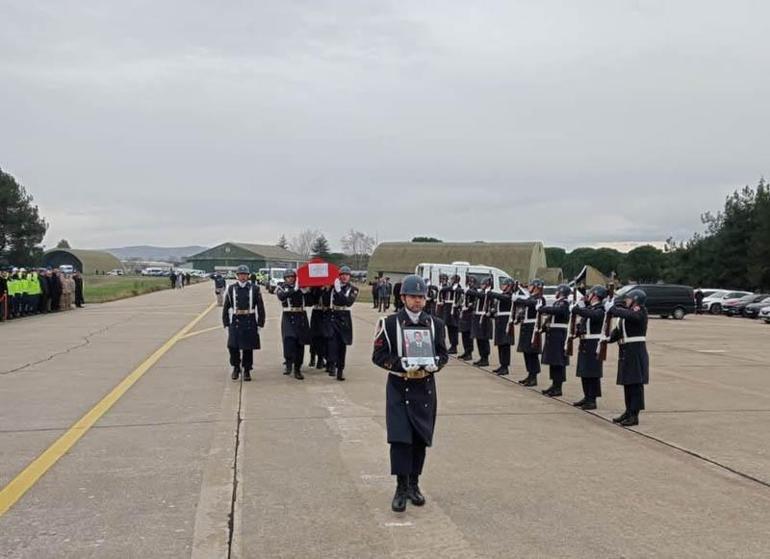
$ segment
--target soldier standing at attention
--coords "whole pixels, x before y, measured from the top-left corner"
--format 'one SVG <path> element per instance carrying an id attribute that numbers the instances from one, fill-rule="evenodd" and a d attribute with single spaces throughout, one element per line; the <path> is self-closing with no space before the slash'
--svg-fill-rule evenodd
<path id="1" fill-rule="evenodd" d="M 492 372 L 500 376 L 504 376 L 509 374 L 509 369 L 511 361 L 511 347 L 514 342 L 512 314 L 513 314 L 513 289 L 514 283 L 511 278 L 501 278 L 502 293 L 489 292 L 489 296 L 495 300 L 494 324 L 494 343 L 497 347 L 500 366 Z"/>
<path id="2" fill-rule="evenodd" d="M 610 342 L 617 342 L 619 346 L 619 356 L 617 378 L 617 384 L 623 385 L 626 409 L 622 415 L 612 421 L 626 427 L 639 424 L 638 416 L 641 410 L 645 409 L 644 392 L 644 385 L 649 383 L 649 358 L 646 346 L 646 336 L 648 321 L 648 313 L 644 305 L 647 297 L 645 291 L 639 288 L 630 290 L 624 297 L 625 307 L 617 304 L 607 310 L 608 315 L 620 318 L 618 326 L 614 329 L 610 337 Z"/>
<path id="3" fill-rule="evenodd" d="M 541 371 L 539 359 L 539 348 L 533 347 L 532 341 L 539 308 L 545 304 L 543 293 L 544 282 L 539 279 L 534 279 L 529 286 L 530 298 L 519 299 L 514 302 L 515 307 L 523 310 L 518 342 L 517 351 L 523 354 L 526 369 L 528 374 L 526 378 L 517 382 L 524 386 L 538 386 L 537 376 Z"/>
<path id="4" fill-rule="evenodd" d="M 544 315 L 550 315 L 551 319 L 546 328 L 545 342 L 543 348 L 542 363 L 549 365 L 549 372 L 552 384 L 549 388 L 542 391 L 544 395 L 554 397 L 562 395 L 562 385 L 566 380 L 566 367 L 569 363 L 569 358 L 566 353 L 566 343 L 568 334 L 570 311 L 569 297 L 572 289 L 566 284 L 561 284 L 556 291 L 556 300 L 553 305 L 540 307 L 540 312 Z"/>
<path id="5" fill-rule="evenodd" d="M 227 285 L 225 280 L 221 274 L 217 273 L 214 277 L 215 294 L 218 306 L 223 306 L 224 298 L 224 294 Z M 251 282 L 255 285 L 258 284 L 255 282 Z"/>
<path id="6" fill-rule="evenodd" d="M 476 307 L 473 318 L 472 325 L 472 336 L 475 341 L 481 358 L 472 364 L 480 367 L 489 365 L 488 359 L 491 351 L 490 342 L 493 336 L 493 330 L 492 319 L 489 313 L 491 298 L 489 295 L 492 290 L 492 278 L 486 278 L 482 283 L 481 289 L 477 292 Z"/>
<path id="7" fill-rule="evenodd" d="M 577 334 L 580 338 L 576 371 L 577 375 L 581 380 L 584 396 L 581 400 L 573 403 L 574 406 L 586 410 L 596 410 L 596 399 L 601 396 L 601 379 L 603 375 L 603 363 L 598 356 L 598 348 L 602 335 L 602 328 L 605 316 L 604 301 L 608 294 L 607 288 L 597 285 L 589 292 L 587 306 L 582 298 L 572 309 L 572 313 L 581 318 L 581 322 L 577 326 Z"/>
<path id="8" fill-rule="evenodd" d="M 432 377 L 449 361 L 444 338 L 444 326 L 441 320 L 433 317 L 424 312 L 428 287 L 423 279 L 414 274 L 403 279 L 401 295 L 404 306 L 398 313 L 380 319 L 375 336 L 372 360 L 378 366 L 389 372 L 386 390 L 386 414 L 387 434 L 390 451 L 391 474 L 397 477 L 397 487 L 392 503 L 392 511 L 404 512 L 408 500 L 417 507 L 425 504 L 425 498 L 419 489 L 419 477 L 422 473 L 426 454 L 426 448 L 432 445 L 436 417 L 437 403 L 436 388 Z M 405 330 L 410 328 L 430 330 L 434 338 L 434 364 L 423 366 L 410 366 L 404 359 Z"/>
<path id="9" fill-rule="evenodd" d="M 472 334 L 472 324 L 475 316 L 474 312 L 477 295 L 476 286 L 476 278 L 472 276 L 468 276 L 466 280 L 466 288 L 462 293 L 462 297 L 460 305 L 460 314 L 458 324 L 458 328 L 462 339 L 463 349 L 463 354 L 459 356 L 459 359 L 465 361 L 472 361 L 472 357 L 474 344 Z"/>
<path id="10" fill-rule="evenodd" d="M 438 316 L 443 320 L 446 326 L 449 343 L 448 353 L 451 355 L 457 354 L 459 320 L 460 308 L 460 300 L 462 297 L 462 288 L 460 284 L 460 276 L 454 275 L 451 279 L 451 284 L 447 281 L 439 292 L 439 300 L 441 304 L 441 312 Z"/>
<path id="11" fill-rule="evenodd" d="M 292 269 L 287 269 L 284 273 L 284 282 L 276 290 L 276 294 L 283 307 L 281 330 L 283 343 L 284 363 L 284 375 L 294 374 L 294 378 L 301 380 L 305 379 L 301 369 L 304 359 L 304 346 L 309 344 L 311 340 L 309 323 L 305 308 L 306 296 L 309 290 L 298 289 L 296 272 Z"/>
<path id="12" fill-rule="evenodd" d="M 358 295 L 359 290 L 354 286 L 350 284 L 350 275 L 351 271 L 348 266 L 342 266 L 339 271 L 339 277 L 335 281 L 331 299 L 331 313 L 330 318 L 332 333 L 328 347 L 329 351 L 327 369 L 330 375 L 335 374 L 338 381 L 345 381 L 344 372 L 347 348 L 353 341 L 353 333 L 351 309 Z"/>
<path id="13" fill-rule="evenodd" d="M 224 327 L 228 329 L 228 340 L 227 345 L 230 356 L 230 363 L 233 368 L 231 378 L 237 381 L 243 369 L 243 381 L 251 381 L 250 371 L 253 367 L 253 351 L 260 349 L 259 329 L 265 325 L 265 310 L 259 287 L 253 284 L 248 280 L 249 268 L 243 265 L 238 267 L 236 272 L 237 282 L 230 286 L 224 300 L 222 318 Z"/>

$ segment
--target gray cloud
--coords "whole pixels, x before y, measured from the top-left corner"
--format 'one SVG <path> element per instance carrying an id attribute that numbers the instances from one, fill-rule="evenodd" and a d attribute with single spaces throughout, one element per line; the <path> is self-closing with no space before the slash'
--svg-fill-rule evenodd
<path id="1" fill-rule="evenodd" d="M 700 229 L 699 213 L 719 208 L 727 192 L 767 172 L 770 55 L 760 22 L 770 16 L 770 6 L 763 2 L 643 1 L 461 3 L 457 2 L 351 2 L 342 0 L 268 3 L 230 2 L 217 6 L 208 2 L 2 2 L 0 25 L 0 123 L 0 164 L 26 184 L 52 224 L 47 242 L 63 237 L 80 246 L 213 243 L 226 239 L 270 242 L 306 227 L 322 229 L 334 244 L 348 227 L 360 228 L 385 241 L 429 233 L 450 240 L 540 239 L 565 246 L 604 240 L 660 240 L 672 234 L 683 238 Z"/>

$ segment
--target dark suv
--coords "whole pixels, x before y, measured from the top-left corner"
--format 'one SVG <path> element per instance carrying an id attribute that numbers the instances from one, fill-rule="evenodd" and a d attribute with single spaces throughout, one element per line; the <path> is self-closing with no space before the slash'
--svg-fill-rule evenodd
<path id="1" fill-rule="evenodd" d="M 628 285 L 619 290 L 616 295 L 616 301 L 623 301 L 623 295 L 632 289 L 637 288 L 642 289 L 647 295 L 646 307 L 649 315 L 659 315 L 663 318 L 673 317 L 678 320 L 684 319 L 685 314 L 695 313 L 695 302 L 693 289 L 687 286 L 668 284 L 642 284 L 638 285 Z"/>

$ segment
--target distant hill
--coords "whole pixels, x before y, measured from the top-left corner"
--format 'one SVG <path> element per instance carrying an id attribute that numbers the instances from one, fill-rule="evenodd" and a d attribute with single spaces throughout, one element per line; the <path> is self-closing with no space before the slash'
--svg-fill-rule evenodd
<path id="1" fill-rule="evenodd" d="M 122 260 L 137 259 L 149 261 L 170 261 L 175 262 L 182 261 L 188 257 L 198 253 L 207 249 L 209 247 L 197 246 L 171 247 L 143 246 L 129 246 L 131 247 L 109 248 L 105 250 Z"/>

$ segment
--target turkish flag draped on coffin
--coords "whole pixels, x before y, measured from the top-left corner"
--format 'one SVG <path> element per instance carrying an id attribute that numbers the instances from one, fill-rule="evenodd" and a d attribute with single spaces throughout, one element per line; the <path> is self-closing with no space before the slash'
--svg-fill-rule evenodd
<path id="1" fill-rule="evenodd" d="M 299 288 L 310 287 L 314 287 L 331 286 L 339 275 L 339 268 L 333 264 L 326 262 L 320 258 L 314 258 L 297 269 L 297 280 Z"/>

